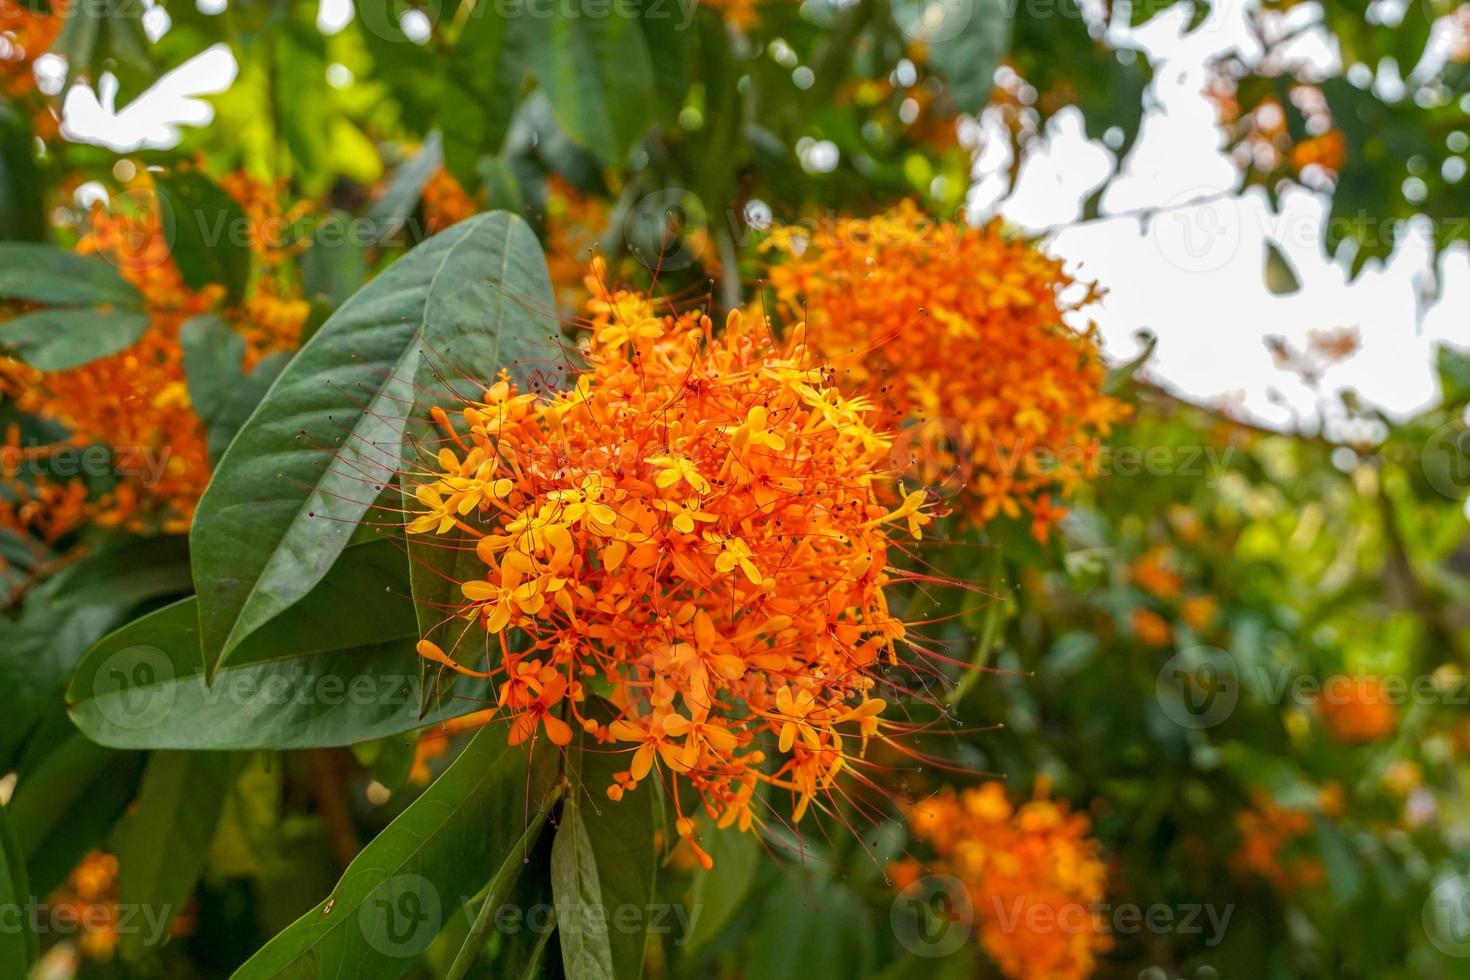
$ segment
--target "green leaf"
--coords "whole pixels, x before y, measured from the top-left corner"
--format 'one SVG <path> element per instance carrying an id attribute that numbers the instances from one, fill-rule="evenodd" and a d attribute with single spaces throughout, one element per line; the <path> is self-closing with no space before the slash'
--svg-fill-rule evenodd
<path id="1" fill-rule="evenodd" d="M 1448 405 L 1456 405 L 1470 398 L 1470 355 L 1459 351 L 1447 344 L 1439 344 L 1436 349 L 1436 365 L 1442 393 L 1442 403 Z"/>
<path id="2" fill-rule="evenodd" d="M 49 245 L 24 242 L 0 242 L 0 297 L 61 306 L 86 306 L 107 304 L 126 307 L 142 307 L 143 300 L 136 289 L 127 282 L 113 265 L 98 257 L 80 255 Z"/>
<path id="3" fill-rule="evenodd" d="M 323 219 L 314 231 L 312 243 L 298 261 L 306 296 L 335 308 L 345 302 L 367 280 L 367 263 L 361 242 L 355 240 L 352 226 L 342 214 L 334 212 Z"/>
<path id="4" fill-rule="evenodd" d="M 523 859 L 523 838 L 531 812 L 546 809 L 554 790 L 556 753 L 545 748 L 532 755 L 523 747 L 506 747 L 506 727 L 497 724 L 480 731 L 454 763 L 359 854 L 328 898 L 272 940 L 235 974 L 235 980 L 299 977 L 397 978 L 429 945 L 456 905 L 477 895 L 499 867 Z"/>
<path id="5" fill-rule="evenodd" d="M 167 937 L 164 927 L 180 913 L 203 869 L 214 832 L 237 768 L 235 758 L 209 753 L 185 752 L 155 752 L 150 756 L 142 778 L 137 804 L 120 826 L 113 847 L 119 866 L 117 903 L 121 906 L 145 909 L 151 913 L 141 918 L 149 927 L 120 932 L 118 941 L 125 958 L 136 958 Z"/>
<path id="6" fill-rule="evenodd" d="M 1292 264 L 1274 240 L 1267 239 L 1265 245 L 1264 280 L 1269 292 L 1275 295 L 1289 295 L 1300 291 L 1301 284 Z"/>
<path id="7" fill-rule="evenodd" d="M 246 346 L 244 338 L 222 319 L 212 314 L 189 319 L 181 328 L 180 341 L 191 404 L 205 426 L 211 463 L 217 464 L 233 439 L 290 359 L 290 352 L 278 352 L 259 361 L 248 375 L 243 368 Z"/>
<path id="8" fill-rule="evenodd" d="M 702 831 L 699 840 L 702 847 L 710 854 L 714 864 L 710 870 L 696 869 L 690 892 L 689 904 L 696 916 L 681 951 L 685 957 L 693 957 L 708 943 L 714 939 L 744 905 L 753 885 L 762 855 L 757 834 L 732 828 L 708 827 Z"/>
<path id="9" fill-rule="evenodd" d="M 171 254 L 186 284 L 196 292 L 211 284 L 223 284 L 226 289 L 226 302 L 237 304 L 243 296 L 250 276 L 252 257 L 245 215 L 238 202 L 201 172 L 191 170 L 157 175 L 155 181 Z"/>
<path id="10" fill-rule="evenodd" d="M 187 539 L 181 535 L 161 535 L 143 538 L 128 535 L 111 538 L 58 574 L 51 604 L 60 609 L 75 609 L 88 606 L 105 605 L 124 608 L 163 596 L 188 594 L 192 589 Z"/>
<path id="11" fill-rule="evenodd" d="M 149 43 L 142 24 L 143 6 L 124 0 L 93 0 L 93 2 L 68 5 L 65 21 L 51 51 L 67 60 L 66 88 L 81 76 L 98 85 L 104 71 L 112 72 L 121 82 L 114 109 L 120 110 L 158 77 L 148 52 Z"/>
<path id="12" fill-rule="evenodd" d="M 463 186 L 473 187 L 480 156 L 498 153 L 505 139 L 526 71 L 518 46 L 507 41 L 520 20 L 501 16 L 491 4 L 476 3 L 447 59 L 444 96 L 439 105 L 436 127 L 443 137 L 443 160 Z"/>
<path id="13" fill-rule="evenodd" d="M 368 217 L 376 230 L 376 240 L 380 245 L 390 240 L 402 230 L 419 205 L 425 185 L 443 163 L 442 139 L 437 131 L 429 134 L 419 151 L 397 168 L 384 193 L 371 207 Z"/>
<path id="14" fill-rule="evenodd" d="M 21 848 L 12 828 L 7 806 L 0 806 L 0 909 L 24 909 L 31 901 L 30 887 Z M 0 961 L 17 968 L 20 976 L 26 976 L 38 953 L 38 941 L 28 915 L 17 915 L 17 921 L 0 930 Z"/>
<path id="15" fill-rule="evenodd" d="M 875 929 L 869 911 L 855 894 L 839 882 L 827 880 L 813 867 L 806 876 L 794 875 L 764 893 L 746 964 L 745 980 L 782 980 L 793 977 L 866 977 L 873 966 Z"/>
<path id="16" fill-rule="evenodd" d="M 58 739 L 49 751 L 23 763 L 9 809 L 17 840 L 27 866 L 32 886 L 39 895 L 49 894 L 87 853 L 99 845 L 133 798 L 144 759 L 141 753 L 121 753 L 92 743 L 79 733 L 73 732 Z"/>
<path id="17" fill-rule="evenodd" d="M 595 17 L 559 4 L 551 16 L 531 18 L 528 25 L 543 32 L 528 45 L 532 70 L 548 96 L 558 121 L 574 139 L 586 146 L 606 164 L 621 164 L 646 132 L 656 112 L 654 74 L 647 44 L 636 18 L 615 15 Z"/>
<path id="18" fill-rule="evenodd" d="M 519 218 L 496 211 L 461 222 L 406 254 L 335 312 L 289 364 L 227 450 L 198 508 L 191 533 L 204 662 L 212 674 L 245 639 L 305 595 L 326 573 L 371 505 L 401 466 L 403 433 L 415 404 L 414 376 L 425 356 L 441 359 L 448 377 L 463 377 L 459 365 L 473 365 L 476 376 L 489 377 L 502 366 L 524 373 L 526 358 L 556 334 L 537 297 L 550 294 L 547 275 L 536 236 Z"/>
<path id="19" fill-rule="evenodd" d="M 49 582 L 29 594 L 19 617 L 0 619 L 0 719 L 0 770 L 9 771 L 15 766 L 21 746 L 50 711 L 60 715 L 64 705 L 62 696 L 71 672 L 88 648 L 112 628 L 120 615 L 118 608 L 102 606 L 79 608 L 52 605 L 51 600 L 58 590 L 58 582 Z"/>
<path id="20" fill-rule="evenodd" d="M 994 87 L 994 75 L 1010 44 L 1012 6 L 1002 0 L 946 0 L 937 6 L 945 11 L 942 17 L 934 18 L 934 3 L 900 2 L 895 11 L 901 27 L 912 38 L 930 41 L 929 62 L 946 76 L 949 92 L 963 112 L 977 113 L 988 104 Z"/>
<path id="21" fill-rule="evenodd" d="M 321 584 L 295 606 L 246 642 L 208 685 L 199 653 L 199 621 L 196 599 L 183 600 L 124 626 L 91 649 L 77 668 L 67 693 L 73 720 L 80 729 L 102 744 L 124 747 L 196 749 L 300 748 L 344 745 L 403 732 L 469 712 L 494 702 L 489 682 L 465 677 L 434 713 L 420 718 L 415 615 L 405 590 L 402 544 L 384 541 L 349 547 Z"/>
<path id="22" fill-rule="evenodd" d="M 14 350 L 18 357 L 39 371 L 59 371 L 69 369 L 121 351 L 135 344 L 149 326 L 148 314 L 134 310 L 113 310 L 104 312 L 76 309 L 51 309 L 23 315 L 0 325 L 0 343 Z"/>
<path id="23" fill-rule="evenodd" d="M 47 236 L 44 202 L 48 199 L 44 188 L 45 182 L 36 159 L 36 141 L 29 120 L 12 105 L 0 103 L 0 241 L 15 240 L 40 242 Z M 6 274 L 0 269 L 0 278 Z"/>
<path id="24" fill-rule="evenodd" d="M 553 847 L 551 872 L 564 970 L 570 980 L 634 980 L 642 976 L 648 924 L 643 915 L 652 902 L 657 855 L 655 846 L 658 794 L 649 785 L 617 802 L 608 801 L 604 790 L 613 783 L 612 772 L 626 767 L 628 754 L 583 742 L 571 755 L 580 789 L 568 798 Z M 639 909 L 638 929 L 630 929 L 616 923 L 619 910 Z"/>

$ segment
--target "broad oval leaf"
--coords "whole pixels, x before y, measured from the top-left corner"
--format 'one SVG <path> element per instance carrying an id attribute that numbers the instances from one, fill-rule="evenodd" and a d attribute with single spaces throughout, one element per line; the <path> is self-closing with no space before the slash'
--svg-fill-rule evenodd
<path id="1" fill-rule="evenodd" d="M 335 312 L 286 368 L 230 446 L 199 505 L 190 536 L 204 660 L 211 674 L 253 633 L 296 602 L 323 578 L 376 498 L 402 465 L 403 432 L 418 400 L 413 379 L 422 357 L 452 359 L 449 366 L 473 363 L 480 373 L 513 366 L 555 335 L 547 272 L 535 234 L 518 218 L 502 211 L 469 218 L 412 250 Z"/>
<path id="2" fill-rule="evenodd" d="M 552 802 L 558 754 L 546 745 L 533 752 L 506 745 L 506 728 L 498 723 L 481 730 L 450 767 L 362 851 L 327 898 L 270 941 L 235 974 L 235 979 L 349 977 L 386 980 L 402 976 L 428 947 L 459 904 L 472 900 L 503 866 L 524 860 L 526 831 Z"/>
<path id="3" fill-rule="evenodd" d="M 68 694 L 72 719 L 92 740 L 115 747 L 193 749 L 300 748 L 344 745 L 407 731 L 481 708 L 494 699 L 487 682 L 467 677 L 430 713 L 421 717 L 415 614 L 407 593 L 401 544 L 384 541 L 350 547 L 313 593 L 247 641 L 210 683 L 206 683 L 199 648 L 197 600 L 190 598 L 156 611 L 110 634 L 88 652 L 73 675 Z"/>

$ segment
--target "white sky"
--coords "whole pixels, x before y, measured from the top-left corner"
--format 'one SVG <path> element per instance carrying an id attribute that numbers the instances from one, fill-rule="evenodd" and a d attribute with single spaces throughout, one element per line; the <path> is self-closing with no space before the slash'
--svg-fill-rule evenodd
<path id="1" fill-rule="evenodd" d="M 1094 313 L 1111 356 L 1124 360 L 1136 350 L 1135 331 L 1147 327 L 1160 338 L 1149 376 L 1199 401 L 1230 399 L 1261 421 L 1284 426 L 1316 415 L 1315 395 L 1274 365 L 1262 338 L 1277 334 L 1301 349 L 1309 329 L 1354 326 L 1361 332 L 1363 350 L 1323 376 L 1325 389 L 1348 387 L 1393 415 L 1406 416 L 1438 399 L 1432 367 L 1433 341 L 1470 342 L 1470 253 L 1461 245 L 1442 260 L 1445 280 L 1443 298 L 1419 321 L 1416 315 L 1416 281 L 1422 281 L 1428 251 L 1420 244 L 1401 245 L 1387 269 L 1370 269 L 1349 286 L 1343 266 L 1326 261 L 1320 243 L 1326 200 L 1305 191 L 1286 195 L 1282 214 L 1269 214 L 1262 195 L 1230 196 L 1239 174 L 1223 153 L 1213 107 L 1200 95 L 1210 57 L 1231 49 L 1254 53 L 1244 14 L 1250 0 L 1221 0 L 1197 32 L 1182 37 L 1186 14 L 1177 8 L 1159 16 L 1135 36 L 1155 62 L 1152 106 L 1125 170 L 1102 199 L 1104 214 L 1173 205 L 1226 192 L 1205 206 L 1167 209 L 1144 230 L 1136 218 L 1114 218 L 1076 225 L 1081 201 L 1107 173 L 1107 152 L 1084 138 L 1076 111 L 1063 112 L 1049 126 L 1047 150 L 1028 160 L 1015 193 L 1000 204 L 1005 217 L 1030 230 L 1055 229 L 1052 246 L 1082 277 L 1099 279 L 1110 292 Z M 125 149 L 171 145 L 178 125 L 207 125 L 211 109 L 196 97 L 223 90 L 234 78 L 236 65 L 221 44 L 170 73 L 117 114 L 104 83 L 101 101 L 89 89 L 74 88 L 66 100 L 64 121 L 68 135 Z M 1291 296 L 1272 296 L 1261 278 L 1266 237 L 1275 238 L 1295 267 L 1303 288 Z M 320 24 L 329 29 L 350 17 L 349 0 L 323 0 Z M 1332 52 L 1308 39 L 1301 56 L 1318 63 L 1332 63 Z M 993 188 L 982 178 L 972 196 L 977 203 L 994 199 Z"/>

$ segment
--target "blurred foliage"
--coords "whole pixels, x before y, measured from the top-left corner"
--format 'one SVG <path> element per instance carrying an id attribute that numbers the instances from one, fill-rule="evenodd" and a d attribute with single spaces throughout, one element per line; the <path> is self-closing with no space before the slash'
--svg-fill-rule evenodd
<path id="1" fill-rule="evenodd" d="M 490 928 L 501 902 L 523 910 L 602 891 L 660 911 L 637 928 L 646 976 L 725 978 L 999 976 L 974 942 L 941 959 L 914 954 L 896 932 L 894 868 L 925 850 L 899 816 L 944 784 L 996 773 L 1019 793 L 1042 785 L 1086 815 L 1109 868 L 1108 903 L 1228 914 L 1221 927 L 1116 930 L 1098 977 L 1470 977 L 1464 892 L 1434 890 L 1470 872 L 1466 702 L 1470 359 L 1440 348 L 1441 405 L 1402 423 L 1346 399 L 1352 439 L 1269 432 L 1172 398 L 1124 369 L 1113 380 L 1138 412 L 1107 444 L 1104 469 L 1047 545 L 1003 521 L 974 536 L 946 526 L 930 559 L 950 582 L 905 598 L 937 645 L 970 654 L 894 680 L 929 692 L 903 710 L 957 729 L 925 740 L 933 764 L 877 757 L 874 781 L 807 837 L 702 830 L 713 871 L 675 847 L 663 806 L 599 826 L 588 799 L 533 814 L 532 785 L 547 769 L 468 730 L 485 687 L 402 673 L 421 627 L 407 598 L 432 587 L 411 579 L 388 499 L 369 500 L 314 579 L 289 582 L 297 602 L 210 670 L 262 697 L 214 715 L 200 650 L 197 558 L 182 536 L 212 470 L 278 377 L 318 393 L 348 368 L 381 385 L 357 349 L 320 362 L 295 355 L 333 317 L 394 340 L 382 363 L 412 360 L 396 283 L 420 289 L 408 251 L 427 238 L 508 262 L 531 255 L 530 240 L 486 242 L 487 208 L 522 215 L 548 252 L 550 279 L 526 277 L 523 331 L 572 314 L 594 248 L 628 279 L 657 278 L 671 295 L 743 305 L 761 261 L 749 238 L 766 221 L 871 213 L 908 197 L 936 215 L 959 209 L 970 185 L 980 115 L 1007 134 L 1012 182 L 1058 113 L 1075 109 L 1112 164 L 1082 209 L 1090 219 L 1138 140 L 1154 72 L 1133 31 L 1171 9 L 1194 31 L 1221 12 L 1211 4 L 868 0 L 620 1 L 599 18 L 575 4 L 363 1 L 330 33 L 316 5 L 279 0 L 163 4 L 0 2 L 0 339 L 5 345 L 0 523 L 0 899 L 103 914 L 96 928 L 0 934 L 3 975 L 103 977 L 354 976 L 630 976 L 637 942 L 584 949 L 544 930 Z M 1466 238 L 1470 5 L 1265 2 L 1248 11 L 1260 50 L 1222 58 L 1210 92 L 1244 187 L 1305 187 L 1331 201 L 1324 247 L 1357 274 L 1427 220 L 1435 254 Z M 126 107 L 165 73 L 221 43 L 238 67 L 206 126 L 183 126 L 177 145 L 122 152 L 68 138 L 59 113 L 72 85 L 89 84 Z M 402 875 L 431 877 L 445 889 L 438 934 L 411 948 L 342 939 L 341 921 L 423 898 Z M 166 691 L 174 723 L 145 732 L 127 712 L 135 683 Z M 417 303 L 466 329 L 468 258 L 440 304 L 426 285 Z M 372 699 L 291 702 L 307 683 L 372 686 Z M 1292 46 L 1309 33 L 1325 37 L 1336 64 L 1297 59 Z M 1275 293 L 1300 284 L 1273 244 L 1264 263 Z M 328 461 L 343 427 L 319 411 L 311 434 Z M 669 852 L 657 862 L 619 852 L 623 839 Z M 204 557 L 218 569 L 245 537 Z M 121 919 L 163 907 L 162 921 Z"/>

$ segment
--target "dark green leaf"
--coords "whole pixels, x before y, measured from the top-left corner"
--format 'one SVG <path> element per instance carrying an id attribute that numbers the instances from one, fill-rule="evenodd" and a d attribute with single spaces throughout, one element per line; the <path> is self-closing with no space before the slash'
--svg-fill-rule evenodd
<path id="1" fill-rule="evenodd" d="M 406 593 L 401 542 L 376 542 L 348 548 L 320 585 L 295 606 L 247 640 L 210 685 L 205 685 L 199 652 L 197 602 L 191 598 L 155 612 L 116 631 L 90 650 L 75 672 L 68 694 L 73 720 L 87 735 L 104 744 L 132 747 L 196 749 L 294 748 L 344 745 L 406 731 L 478 709 L 494 699 L 488 683 L 467 678 L 429 715 L 420 719 L 415 615 Z"/>
<path id="2" fill-rule="evenodd" d="M 163 927 L 174 920 L 190 896 L 203 867 L 220 814 L 237 768 L 235 758 L 211 753 L 185 752 L 155 752 L 150 756 L 142 778 L 137 804 L 120 826 L 113 845 L 119 867 L 117 900 L 120 906 L 147 910 L 141 918 L 149 927 L 120 932 L 119 943 L 124 957 L 135 958 L 168 937 Z"/>
<path id="3" fill-rule="evenodd" d="M 71 609 L 87 606 L 107 605 L 124 608 L 164 596 L 189 594 L 192 590 L 187 538 L 181 535 L 160 535 L 146 538 L 127 536 L 109 539 L 58 575 L 52 601 L 55 607 Z"/>
<path id="4" fill-rule="evenodd" d="M 108 304 L 127 307 L 142 307 L 142 298 L 113 265 L 98 257 L 79 255 L 50 245 L 21 242 L 0 242 L 0 296 L 56 306 L 88 306 Z"/>
<path id="5" fill-rule="evenodd" d="M 149 326 L 149 315 L 137 310 L 48 309 L 20 316 L 0 325 L 0 344 L 15 351 L 18 357 L 40 371 L 60 371 L 78 366 L 125 349 L 135 344 Z"/>
<path id="6" fill-rule="evenodd" d="M 213 673 L 245 639 L 312 589 L 339 555 L 357 525 L 401 465 L 403 433 L 415 402 L 414 376 L 426 354 L 440 360 L 449 377 L 464 377 L 460 365 L 473 365 L 475 377 L 491 377 L 502 365 L 524 374 L 527 357 L 555 333 L 542 311 L 550 308 L 548 282 L 537 238 L 517 217 L 499 212 L 474 216 L 412 250 L 342 306 L 293 359 L 228 449 L 199 505 L 191 535 L 204 661 Z"/>
<path id="7" fill-rule="evenodd" d="M 473 897 L 507 860 L 519 860 L 529 812 L 546 807 L 554 786 L 556 753 L 544 747 L 533 758 L 524 747 L 507 748 L 505 726 L 493 725 L 481 731 L 447 770 L 359 854 L 328 898 L 271 941 L 235 974 L 236 980 L 296 977 L 352 976 L 358 978 L 397 978 L 426 950 L 455 905 Z"/>
<path id="8" fill-rule="evenodd" d="M 307 296 L 335 308 L 347 300 L 367 280 L 367 264 L 362 242 L 355 240 L 352 226 L 341 214 L 333 213 L 325 218 L 316 228 L 311 245 L 301 256 L 298 262 L 301 271 L 304 290 Z"/>
<path id="9" fill-rule="evenodd" d="M 144 761 L 144 754 L 119 752 L 96 745 L 78 732 L 56 738 L 48 749 L 23 763 L 9 809 L 16 838 L 25 857 L 32 887 L 40 895 L 49 894 L 87 853 L 99 845 L 133 798 Z"/>
<path id="10" fill-rule="evenodd" d="M 259 361 L 248 375 L 244 371 L 245 339 L 218 316 L 204 315 L 186 321 L 179 334 L 191 403 L 206 427 L 211 462 L 216 464 L 291 357 L 288 352 L 279 352 Z"/>
<path id="11" fill-rule="evenodd" d="M 11 826 L 8 807 L 0 805 L 0 909 L 25 909 L 31 901 L 30 888 L 22 850 Z M 37 957 L 38 941 L 29 916 L 22 914 L 6 924 L 6 928 L 0 930 L 0 961 L 15 967 L 20 976 L 25 976 Z"/>
<path id="12" fill-rule="evenodd" d="M 443 162 L 466 188 L 474 185 L 477 162 L 482 155 L 498 153 L 504 141 L 526 71 L 522 55 L 517 45 L 508 42 L 510 33 L 524 24 L 522 19 L 502 17 L 491 4 L 476 3 L 446 61 L 445 96 L 439 104 L 438 131 L 443 137 Z"/>
<path id="13" fill-rule="evenodd" d="M 239 203 L 200 171 L 191 170 L 157 175 L 155 181 L 172 257 L 187 286 L 197 291 L 210 284 L 225 285 L 227 303 L 235 304 L 242 298 L 251 272 L 251 253 L 246 218 Z"/>
<path id="14" fill-rule="evenodd" d="M 47 199 L 41 170 L 36 161 L 36 144 L 30 121 L 13 106 L 0 102 L 0 242 L 9 240 L 41 242 L 46 236 L 44 204 Z M 6 273 L 0 269 L 0 278 Z"/>
<path id="15" fill-rule="evenodd" d="M 418 152 L 398 167 L 382 196 L 372 206 L 369 216 L 375 229 L 377 243 L 387 242 L 400 232 L 418 207 L 425 185 L 443 163 L 442 141 L 439 132 L 430 134 Z"/>
<path id="16" fill-rule="evenodd" d="M 949 91 L 963 112 L 977 113 L 987 105 L 994 87 L 994 74 L 1007 52 L 1011 35 L 1011 6 L 1003 0 L 974 0 L 974 2 L 924 3 L 900 3 L 896 12 L 900 15 L 900 22 L 914 37 L 928 39 L 931 35 L 930 60 L 947 78 Z M 906 25 L 901 14 L 907 11 L 920 18 Z M 930 20 L 936 7 L 942 8 L 947 12 L 936 20 Z"/>
<path id="17" fill-rule="evenodd" d="M 551 16 L 530 18 L 527 23 L 543 33 L 528 45 L 532 70 L 546 92 L 560 124 L 575 138 L 608 164 L 622 163 L 647 130 L 656 110 L 653 68 L 644 36 L 636 18 L 621 16 L 591 16 L 574 8 L 556 6 Z"/>

